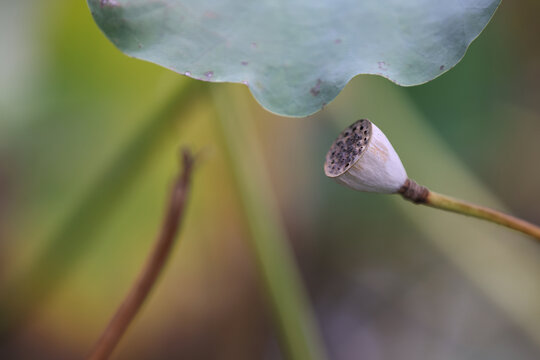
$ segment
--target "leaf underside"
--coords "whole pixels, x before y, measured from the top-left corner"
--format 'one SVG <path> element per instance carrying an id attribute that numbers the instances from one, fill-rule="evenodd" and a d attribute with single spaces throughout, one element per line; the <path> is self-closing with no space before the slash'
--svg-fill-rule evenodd
<path id="1" fill-rule="evenodd" d="M 193 78 L 206 81 L 245 83 L 261 105 L 272 112 L 289 116 L 304 116 L 314 113 L 335 98 L 347 83 L 358 74 L 380 75 L 402 86 L 417 85 L 431 80 L 447 71 L 461 59 L 470 43 L 477 37 L 488 22 L 499 4 L 499 0 L 360 0 L 296 0 L 256 1 L 234 0 L 87 0 L 95 21 L 110 40 L 127 55 L 152 62 Z"/>

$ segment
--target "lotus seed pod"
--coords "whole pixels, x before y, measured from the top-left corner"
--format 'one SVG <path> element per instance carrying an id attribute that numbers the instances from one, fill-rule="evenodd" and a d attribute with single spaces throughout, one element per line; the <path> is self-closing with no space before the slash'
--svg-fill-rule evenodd
<path id="1" fill-rule="evenodd" d="M 358 191 L 385 193 L 397 193 L 405 183 L 408 177 L 399 157 L 386 137 L 378 127 L 366 118 L 357 121 L 342 132 L 332 145 L 326 156 L 324 168 L 325 174 L 340 183 Z"/>

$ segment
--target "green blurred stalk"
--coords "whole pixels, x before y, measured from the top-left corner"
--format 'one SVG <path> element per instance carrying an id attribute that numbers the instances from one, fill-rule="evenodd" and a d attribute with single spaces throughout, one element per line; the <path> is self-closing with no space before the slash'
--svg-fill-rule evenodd
<path id="1" fill-rule="evenodd" d="M 103 173 L 98 177 L 69 215 L 58 227 L 57 231 L 43 241 L 48 244 L 33 262 L 29 269 L 9 283 L 0 296 L 0 339 L 12 332 L 50 295 L 83 257 L 86 250 L 98 240 L 97 234 L 104 224 L 115 212 L 124 194 L 128 192 L 138 174 L 142 172 L 159 148 L 162 139 L 170 133 L 171 127 L 175 122 L 180 121 L 179 112 L 184 111 L 200 92 L 202 87 L 196 80 L 183 84 L 165 104 L 160 106 L 157 112 L 151 114 L 145 124 L 110 163 Z"/>
<path id="2" fill-rule="evenodd" d="M 294 259 L 293 252 L 289 244 L 269 178 L 253 123 L 245 104 L 240 103 L 239 97 L 231 96 L 227 88 L 223 87 L 212 92 L 218 115 L 217 121 L 222 137 L 250 233 L 251 244 L 264 285 L 270 301 L 278 328 L 281 347 L 288 359 L 298 360 L 317 359 L 326 359 L 325 351 L 307 295 Z"/>

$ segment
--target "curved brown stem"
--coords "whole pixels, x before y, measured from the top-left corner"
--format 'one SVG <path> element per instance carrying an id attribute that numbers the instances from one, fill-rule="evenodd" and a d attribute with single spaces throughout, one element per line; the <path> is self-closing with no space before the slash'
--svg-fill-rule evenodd
<path id="1" fill-rule="evenodd" d="M 426 205 L 432 207 L 465 215 L 474 217 L 485 220 L 516 230 L 540 240 L 540 227 L 521 219 L 501 212 L 493 209 L 473 204 L 441 194 L 433 192 L 409 179 L 408 179 L 399 192 L 404 198 L 413 202 Z"/>
<path id="2" fill-rule="evenodd" d="M 183 169 L 176 181 L 172 190 L 165 218 L 151 254 L 136 281 L 95 345 L 87 359 L 92 360 L 107 359 L 111 354 L 147 297 L 163 268 L 169 255 L 182 219 L 189 189 L 194 160 L 194 156 L 187 150 L 183 150 Z"/>

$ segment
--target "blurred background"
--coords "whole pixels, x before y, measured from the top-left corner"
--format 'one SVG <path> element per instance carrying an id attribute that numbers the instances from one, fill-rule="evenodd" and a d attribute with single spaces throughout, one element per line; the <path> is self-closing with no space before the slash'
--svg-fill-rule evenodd
<path id="1" fill-rule="evenodd" d="M 138 273 L 159 228 L 168 193 L 178 169 L 178 149 L 183 145 L 206 154 L 196 170 L 188 212 L 174 252 L 156 288 L 115 352 L 115 359 L 281 359 L 275 329 L 248 240 L 247 223 L 219 118 L 232 117 L 246 123 L 265 161 L 253 165 L 253 172 L 267 171 L 271 185 L 259 189 L 279 204 L 277 212 L 292 246 L 331 359 L 514 359 L 540 359 L 540 247 L 523 236 L 493 225 L 409 204 L 394 196 L 356 193 L 325 178 L 322 166 L 327 149 L 341 130 L 358 118 L 369 117 L 386 133 L 403 160 L 410 177 L 438 191 L 508 211 L 540 224 L 540 23 L 537 19 L 540 7 L 538 1 L 504 1 L 485 30 L 454 69 L 426 85 L 404 89 L 375 76 L 357 76 L 333 102 L 316 115 L 300 119 L 278 117 L 260 108 L 243 85 L 200 83 L 149 63 L 128 58 L 113 47 L 93 22 L 85 1 L 51 0 L 0 1 L 0 359 L 81 359 L 94 343 Z"/>

